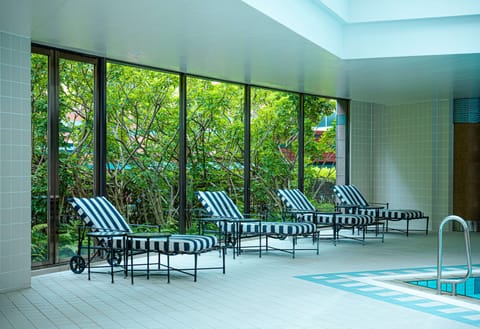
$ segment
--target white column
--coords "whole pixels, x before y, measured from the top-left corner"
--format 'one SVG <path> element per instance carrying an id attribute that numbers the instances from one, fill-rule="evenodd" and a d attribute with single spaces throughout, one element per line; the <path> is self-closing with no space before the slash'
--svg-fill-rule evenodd
<path id="1" fill-rule="evenodd" d="M 336 135 L 336 184 L 345 184 L 347 180 L 348 172 L 349 169 L 347 165 L 347 148 L 346 150 L 347 142 L 347 117 L 348 101 L 338 100 L 337 103 Z"/>
<path id="2" fill-rule="evenodd" d="M 31 271 L 31 183 L 30 177 L 31 171 L 31 120 L 30 97 L 30 63 L 31 45 L 30 38 L 13 33 L 0 30 L 0 292 L 30 287 Z"/>

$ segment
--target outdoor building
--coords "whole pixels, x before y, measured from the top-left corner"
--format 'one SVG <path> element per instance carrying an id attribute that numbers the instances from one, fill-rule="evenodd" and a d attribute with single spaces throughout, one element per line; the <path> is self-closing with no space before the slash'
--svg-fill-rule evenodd
<path id="1" fill-rule="evenodd" d="M 249 130 L 255 138 L 266 127 L 274 128 L 260 116 L 269 101 L 277 101 L 296 114 L 280 120 L 282 129 L 305 132 L 318 140 L 326 131 L 323 127 L 336 127 L 335 151 L 326 151 L 312 161 L 327 168 L 335 167 L 336 183 L 356 185 L 369 200 L 388 202 L 392 208 L 420 209 L 430 217 L 429 231 L 436 232 L 443 217 L 452 214 L 462 215 L 477 231 L 480 215 L 477 187 L 480 180 L 478 140 L 480 136 L 480 2 L 475 0 L 283 0 L 132 1 L 92 0 L 2 0 L 0 7 L 0 293 L 31 287 L 32 265 L 32 202 L 45 203 L 45 212 L 51 215 L 69 192 L 51 187 L 70 177 L 56 165 L 46 164 L 44 185 L 50 193 L 42 199 L 32 189 L 32 168 L 34 155 L 42 154 L 60 161 L 77 161 L 90 170 L 81 194 L 125 196 L 112 184 L 120 169 L 144 171 L 155 166 L 160 173 L 173 172 L 172 176 L 157 176 L 166 184 L 180 182 L 177 189 L 150 192 L 174 211 L 165 216 L 179 218 L 179 230 L 185 229 L 195 187 L 207 186 L 208 180 L 198 182 L 193 178 L 210 170 L 219 175 L 227 170 L 230 176 L 215 179 L 232 181 L 231 191 L 239 191 L 236 198 L 246 210 L 269 203 L 264 185 L 258 184 L 262 140 L 244 138 Z M 183 137 L 166 152 L 143 168 L 121 160 L 125 150 L 106 151 L 121 133 L 128 135 L 127 141 L 137 144 L 136 159 L 155 151 L 148 142 L 158 137 L 160 129 L 144 135 L 133 135 L 133 124 L 107 126 L 106 121 L 114 122 L 122 104 L 112 101 L 121 98 L 119 89 L 114 89 L 111 74 L 130 78 L 132 86 L 142 83 L 134 77 L 141 70 L 149 71 L 151 81 L 164 79 L 164 89 L 152 89 L 150 103 L 161 102 L 165 138 L 175 136 L 178 130 Z M 194 134 L 206 123 L 194 115 L 202 94 L 194 94 L 199 89 L 205 90 L 228 89 L 228 104 L 210 109 L 214 114 L 220 107 L 233 120 L 223 126 L 233 128 L 219 137 L 230 143 L 232 154 L 227 160 L 224 149 L 210 148 L 202 165 L 187 157 L 198 137 Z M 301 189 L 314 184 L 305 171 L 310 153 L 306 141 L 284 139 L 276 143 L 291 167 L 284 181 L 268 178 L 277 183 L 288 182 Z M 33 96 L 44 97 L 47 110 L 43 113 L 45 141 L 51 148 L 39 149 L 32 111 Z M 312 118 L 317 126 L 308 126 L 309 101 L 335 103 L 335 123 L 325 115 L 322 127 Z M 86 147 L 78 158 L 72 158 L 74 128 L 87 120 L 94 132 L 86 138 Z M 60 243 L 49 235 L 50 260 L 39 260 L 37 265 L 55 265 L 59 263 Z M 37 95 L 33 91 L 41 82 L 31 80 L 35 62 L 44 69 L 44 87 Z M 64 76 L 61 68 L 81 64 L 82 76 Z M 132 213 L 141 211 L 141 199 L 132 197 L 124 205 Z M 62 120 L 72 131 L 62 136 L 54 125 Z M 62 108 L 73 101 L 82 117 Z M 89 104 L 91 111 L 84 113 L 80 99 Z M 240 152 L 246 145 L 252 151 L 246 156 Z M 78 93 L 73 88 L 91 91 L 88 95 Z M 241 143 L 235 145 L 233 135 L 240 136 Z M 158 220 L 163 220 L 164 212 L 159 211 Z M 58 232 L 57 227 L 49 227 L 50 232 Z M 78 99 L 65 97 L 76 94 Z"/>

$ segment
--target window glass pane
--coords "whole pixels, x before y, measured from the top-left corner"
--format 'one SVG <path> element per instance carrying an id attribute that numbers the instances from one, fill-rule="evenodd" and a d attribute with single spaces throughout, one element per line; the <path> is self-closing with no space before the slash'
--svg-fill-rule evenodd
<path id="1" fill-rule="evenodd" d="M 306 95 L 304 103 L 304 110 L 305 116 L 304 120 L 305 132 L 305 154 L 304 158 L 305 172 L 304 191 L 308 198 L 317 208 L 326 210 L 333 209 L 335 200 L 332 189 L 336 179 L 336 112 L 336 101 L 319 97 Z"/>
<path id="2" fill-rule="evenodd" d="M 93 193 L 93 180 L 94 146 L 93 142 L 94 116 L 94 80 L 95 68 L 93 64 L 65 59 L 60 59 L 59 64 L 59 138 L 59 156 L 58 189 L 59 195 L 58 202 L 59 236 L 59 246 L 58 251 L 60 259 L 64 259 L 73 255 L 77 250 L 77 234 L 76 223 L 71 221 L 71 207 L 67 205 L 67 198 L 74 196 L 86 196 L 91 197 Z"/>
<path id="3" fill-rule="evenodd" d="M 187 82 L 187 178 L 188 183 L 187 192 L 188 207 L 193 208 L 199 205 L 193 192 L 204 190 L 216 191 L 225 190 L 239 208 L 243 209 L 243 171 L 244 127 L 243 103 L 244 99 L 244 87 L 238 85 L 188 77 Z"/>
<path id="4" fill-rule="evenodd" d="M 298 94 L 256 88 L 252 88 L 251 117 L 251 209 L 257 212 L 267 208 L 278 213 L 281 207 L 275 194 L 276 189 L 297 187 L 298 177 L 298 163 L 297 159 L 298 153 L 298 107 L 299 99 Z"/>
<path id="5" fill-rule="evenodd" d="M 178 217 L 178 155 L 179 79 L 177 75 L 146 69 L 112 63 L 108 63 L 107 70 L 107 194 L 109 199 L 127 219 L 130 223 L 148 223 L 177 225 Z"/>
<path id="6" fill-rule="evenodd" d="M 48 178 L 47 120 L 48 118 L 48 56 L 37 54 L 32 54 L 31 59 L 31 88 L 32 128 L 32 164 L 31 173 L 32 195 L 31 206 L 32 210 L 31 245 L 31 255 L 32 263 L 46 262 L 49 256 L 47 210 Z"/>

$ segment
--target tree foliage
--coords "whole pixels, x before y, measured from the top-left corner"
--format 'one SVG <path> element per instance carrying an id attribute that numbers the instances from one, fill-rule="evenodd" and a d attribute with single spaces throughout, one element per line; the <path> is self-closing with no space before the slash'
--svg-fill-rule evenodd
<path id="1" fill-rule="evenodd" d="M 201 190 L 225 190 L 241 208 L 243 201 L 243 159 L 244 137 L 243 88 L 238 85 L 222 83 L 205 79 L 189 78 L 187 84 L 187 155 L 188 200 L 190 209 L 199 206 L 193 192 Z"/>
<path id="2" fill-rule="evenodd" d="M 156 71 L 109 63 L 107 73 L 107 148 L 108 196 L 127 216 L 131 223 L 149 223 L 164 224 L 172 221 L 177 214 L 178 194 L 178 82 L 178 76 Z"/>

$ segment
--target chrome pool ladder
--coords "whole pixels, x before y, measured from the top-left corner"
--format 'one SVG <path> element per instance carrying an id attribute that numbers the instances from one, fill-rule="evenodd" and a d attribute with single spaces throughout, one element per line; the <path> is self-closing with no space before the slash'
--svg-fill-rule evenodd
<path id="1" fill-rule="evenodd" d="M 437 293 L 441 295 L 441 283 L 452 283 L 452 295 L 455 296 L 456 294 L 456 288 L 457 284 L 465 282 L 468 279 L 472 272 L 471 252 L 470 239 L 469 231 L 467 222 L 462 218 L 455 215 L 451 215 L 444 218 L 440 225 L 438 235 L 437 262 Z M 459 278 L 443 278 L 442 275 L 443 242 L 443 229 L 444 225 L 451 221 L 455 221 L 459 223 L 463 226 L 465 240 L 467 263 L 467 269 L 466 273 L 463 277 Z"/>

